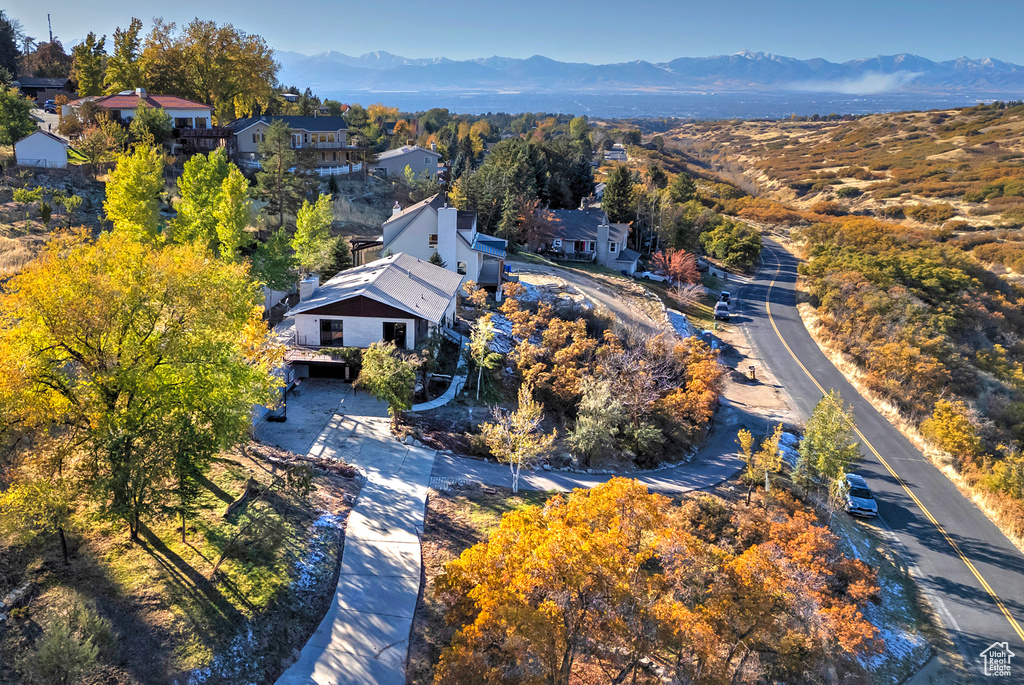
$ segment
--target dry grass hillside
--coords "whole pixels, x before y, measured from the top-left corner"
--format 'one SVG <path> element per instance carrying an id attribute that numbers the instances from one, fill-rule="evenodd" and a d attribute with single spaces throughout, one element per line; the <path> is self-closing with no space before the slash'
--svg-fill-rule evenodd
<path id="1" fill-rule="evenodd" d="M 868 214 L 930 226 L 944 225 L 958 231 L 1024 227 L 1024 107 L 980 106 L 958 110 L 877 114 L 850 121 L 811 122 L 767 121 L 685 123 L 663 135 L 668 143 L 682 148 L 720 173 L 741 173 L 756 184 L 761 195 L 800 210 Z"/>

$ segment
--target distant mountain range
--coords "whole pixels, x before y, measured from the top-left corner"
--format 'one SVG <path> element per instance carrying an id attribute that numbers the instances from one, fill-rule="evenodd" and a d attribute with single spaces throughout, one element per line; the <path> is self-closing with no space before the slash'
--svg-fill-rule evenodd
<path id="1" fill-rule="evenodd" d="M 823 59 L 802 60 L 772 54 L 745 51 L 730 55 L 695 58 L 681 58 L 659 64 L 645 61 L 597 65 L 556 61 L 539 55 L 524 59 L 497 57 L 455 61 L 445 58 L 412 59 L 378 51 L 356 57 L 330 51 L 309 56 L 294 52 L 277 52 L 282 68 L 279 77 L 283 84 L 310 88 L 323 97 L 342 97 L 351 92 L 403 92 L 407 91 L 544 93 L 549 92 L 604 93 L 643 92 L 679 93 L 712 91 L 729 93 L 779 91 L 863 94 L 905 92 L 916 93 L 1020 93 L 1024 98 L 1024 67 L 990 58 L 977 60 L 966 58 L 937 62 L 910 53 L 833 63 Z"/>

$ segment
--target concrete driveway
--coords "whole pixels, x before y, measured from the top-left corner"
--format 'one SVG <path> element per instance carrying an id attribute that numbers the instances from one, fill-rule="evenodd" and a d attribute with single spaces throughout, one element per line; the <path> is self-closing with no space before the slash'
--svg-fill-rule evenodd
<path id="1" fill-rule="evenodd" d="M 350 388 L 350 384 L 339 380 L 327 379 L 305 378 L 287 396 L 287 421 L 279 423 L 267 422 L 265 418 L 258 423 L 255 429 L 256 440 L 288 450 L 297 454 L 306 454 L 330 420 L 334 416 Z"/>
<path id="2" fill-rule="evenodd" d="M 311 456 L 343 460 L 357 467 L 367 477 L 347 522 L 341 568 L 334 600 L 321 624 L 302 650 L 298 659 L 276 682 L 280 685 L 404 685 L 408 645 L 421 577 L 420 541 L 428 487 L 435 451 L 401 443 L 391 434 L 386 405 L 364 392 L 357 392 L 345 384 L 347 391 L 308 451 Z M 323 406 L 329 405 L 335 394 L 325 390 Z"/>

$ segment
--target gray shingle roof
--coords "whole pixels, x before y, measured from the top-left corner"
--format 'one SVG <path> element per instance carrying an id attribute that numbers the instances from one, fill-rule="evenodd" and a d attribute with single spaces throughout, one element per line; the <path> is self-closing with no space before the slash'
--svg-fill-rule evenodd
<path id="1" fill-rule="evenodd" d="M 284 115 L 262 115 L 262 116 L 239 119 L 229 123 L 228 127 L 232 129 L 237 133 L 261 121 L 268 124 L 281 119 L 292 129 L 313 132 L 333 132 L 341 130 L 347 130 L 347 123 L 344 117 Z"/>
<path id="2" fill-rule="evenodd" d="M 566 240 L 582 240 L 597 241 L 597 228 L 605 221 L 605 213 L 599 210 L 551 210 L 554 221 L 548 222 L 547 227 L 551 237 Z M 611 223 L 609 227 L 609 241 L 620 242 L 628 234 L 629 228 L 628 224 L 619 224 Z"/>
<path id="3" fill-rule="evenodd" d="M 438 193 L 404 209 L 396 215 L 388 218 L 384 223 L 388 223 L 395 220 L 406 217 L 411 217 L 427 207 L 430 207 L 436 210 L 444 206 L 445 202 L 445 197 L 443 193 Z"/>
<path id="4" fill-rule="evenodd" d="M 399 253 L 362 266 L 340 272 L 317 289 L 312 297 L 302 302 L 289 312 L 288 316 L 299 314 L 336 302 L 363 296 L 408 312 L 413 315 L 435 323 L 439 322 L 461 286 L 461 275 L 403 253 Z"/>
<path id="5" fill-rule="evenodd" d="M 614 261 L 618 262 L 629 263 L 635 262 L 640 256 L 640 252 L 627 248 L 621 251 L 616 257 Z"/>
<path id="6" fill-rule="evenodd" d="M 414 152 L 419 152 L 428 154 L 440 158 L 440 153 L 422 147 L 406 145 L 404 146 L 383 152 L 376 155 L 376 159 L 380 160 L 384 160 Z"/>

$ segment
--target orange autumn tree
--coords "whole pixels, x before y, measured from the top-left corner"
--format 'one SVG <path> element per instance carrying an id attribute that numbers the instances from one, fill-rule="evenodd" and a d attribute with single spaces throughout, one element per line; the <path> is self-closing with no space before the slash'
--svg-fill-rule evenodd
<path id="1" fill-rule="evenodd" d="M 670 249 L 655 253 L 652 258 L 654 270 L 671 278 L 675 283 L 698 283 L 701 279 L 697 266 L 696 256 L 683 250 Z"/>
<path id="2" fill-rule="evenodd" d="M 544 505 L 508 513 L 490 539 L 463 552 L 437 579 L 435 592 L 455 632 L 435 671 L 435 683 L 544 683 L 567 685 L 599 672 L 605 682 L 630 682 L 645 676 L 640 664 L 653 660 L 680 682 L 718 683 L 804 680 L 814 669 L 881 648 L 873 627 L 860 613 L 875 591 L 873 574 L 860 562 L 844 558 L 834 537 L 792 498 L 780 492 L 770 517 L 758 508 L 737 507 L 731 515 L 727 504 L 709 495 L 678 508 L 633 480 L 616 478 L 591 490 L 553 497 Z"/>

